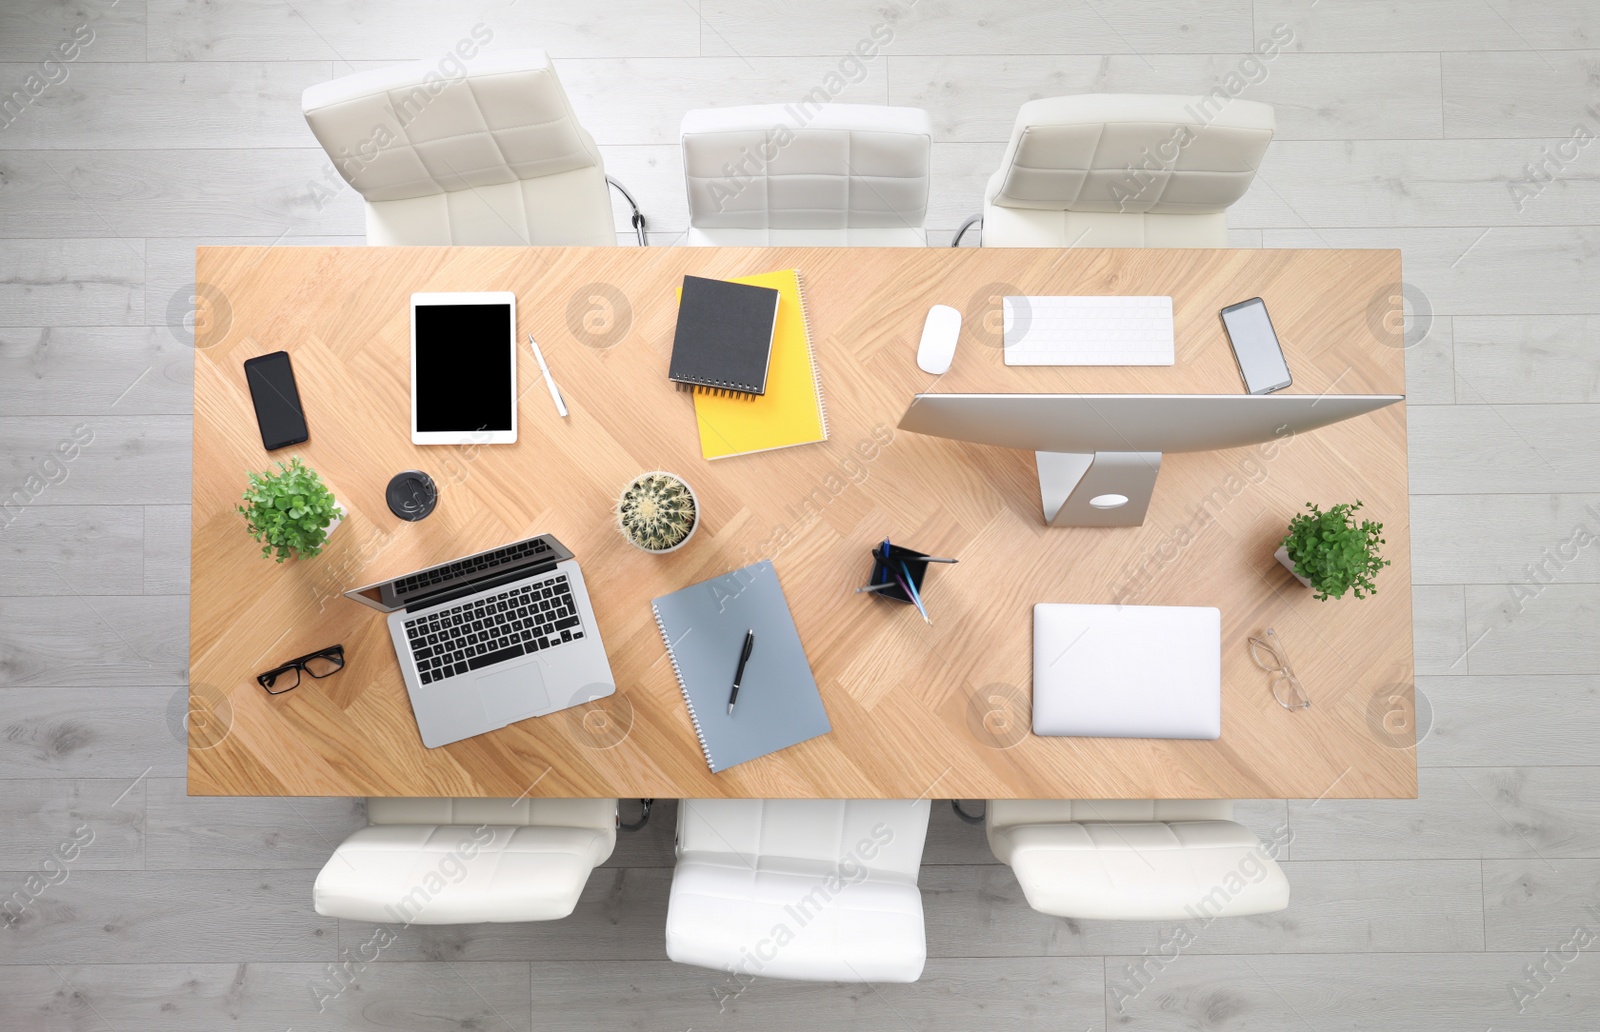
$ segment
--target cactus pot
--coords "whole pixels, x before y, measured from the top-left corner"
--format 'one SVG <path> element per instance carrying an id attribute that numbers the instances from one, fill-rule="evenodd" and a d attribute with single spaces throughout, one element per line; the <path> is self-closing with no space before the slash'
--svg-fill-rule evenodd
<path id="1" fill-rule="evenodd" d="M 654 554 L 665 554 L 681 548 L 693 537 L 699 522 L 698 500 L 692 489 L 682 477 L 663 471 L 651 471 L 635 477 L 621 492 L 615 509 L 619 528 L 627 542 L 642 550 Z"/>

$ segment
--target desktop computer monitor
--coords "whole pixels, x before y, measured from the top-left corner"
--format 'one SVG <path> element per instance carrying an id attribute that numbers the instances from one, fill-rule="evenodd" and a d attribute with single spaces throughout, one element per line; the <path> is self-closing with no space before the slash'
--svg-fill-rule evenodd
<path id="1" fill-rule="evenodd" d="M 899 429 L 980 444 L 1036 451 L 1045 522 L 1053 526 L 1137 526 L 1143 524 L 1163 452 L 1218 450 L 1267 442 L 1355 417 L 1404 400 L 1404 395 L 1121 395 L 1099 394 L 916 394 L 900 422 Z"/>

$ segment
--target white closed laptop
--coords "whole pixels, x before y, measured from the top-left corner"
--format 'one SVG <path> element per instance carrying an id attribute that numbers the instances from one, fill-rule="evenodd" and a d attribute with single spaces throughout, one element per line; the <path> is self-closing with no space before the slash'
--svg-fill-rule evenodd
<path id="1" fill-rule="evenodd" d="M 1034 606 L 1033 731 L 1042 736 L 1214 739 L 1220 737 L 1220 611 L 1215 607 L 1040 604 Z"/>

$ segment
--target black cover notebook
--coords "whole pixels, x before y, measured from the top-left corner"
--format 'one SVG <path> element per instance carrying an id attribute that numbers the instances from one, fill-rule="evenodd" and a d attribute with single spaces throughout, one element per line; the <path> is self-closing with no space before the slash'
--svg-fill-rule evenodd
<path id="1" fill-rule="evenodd" d="M 780 293 L 774 289 L 685 275 L 668 377 L 685 389 L 702 388 L 762 396 L 765 390 Z"/>

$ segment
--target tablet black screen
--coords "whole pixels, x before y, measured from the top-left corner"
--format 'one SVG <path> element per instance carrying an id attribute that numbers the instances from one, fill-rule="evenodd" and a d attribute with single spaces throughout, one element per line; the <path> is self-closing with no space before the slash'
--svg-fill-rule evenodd
<path id="1" fill-rule="evenodd" d="M 415 391 L 418 432 L 509 431 L 512 427 L 513 398 L 511 306 L 502 304 L 464 305 L 418 305 L 415 309 L 416 332 Z"/>

